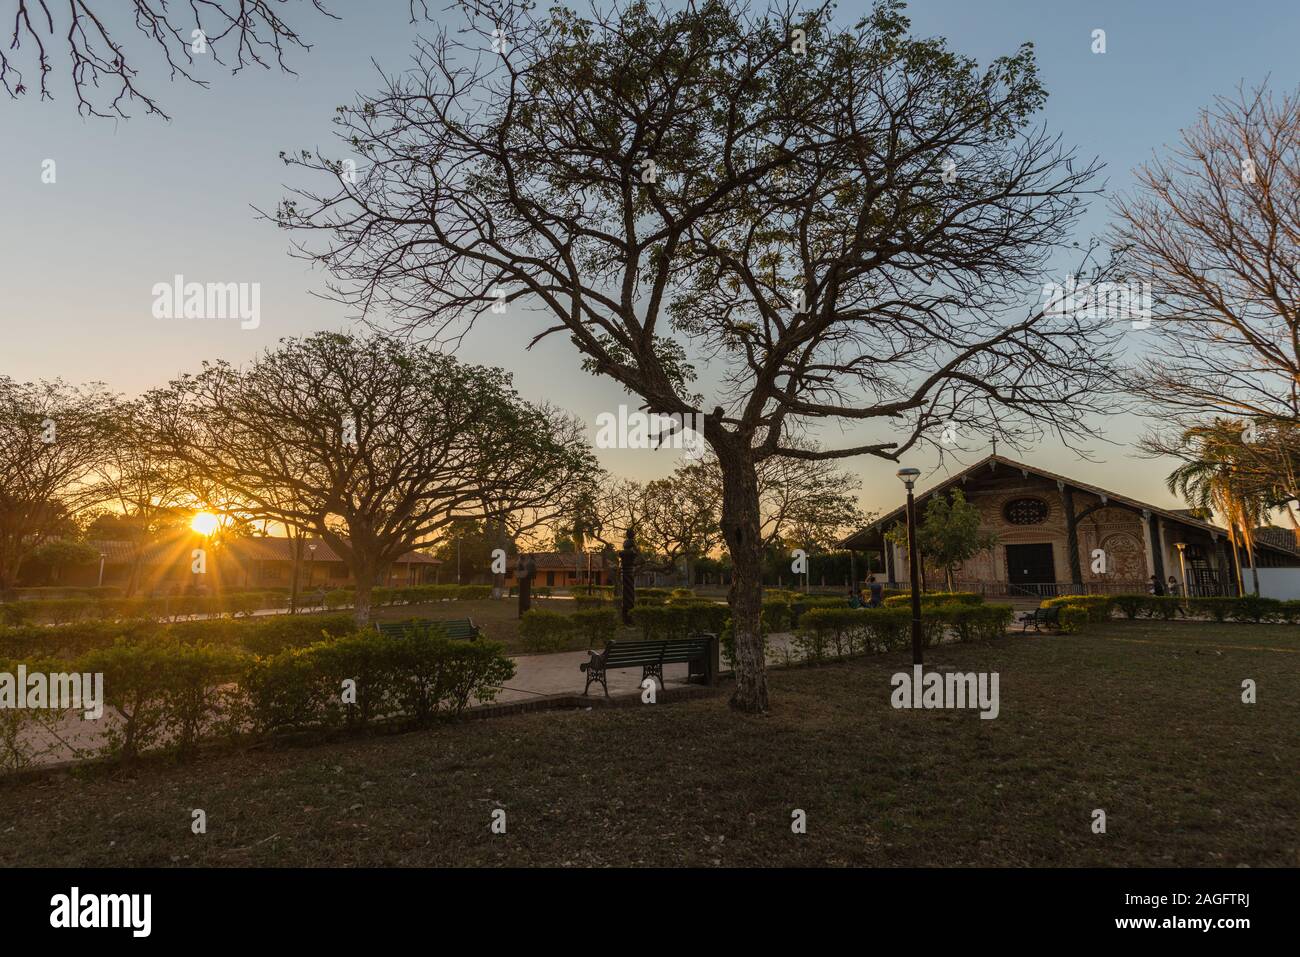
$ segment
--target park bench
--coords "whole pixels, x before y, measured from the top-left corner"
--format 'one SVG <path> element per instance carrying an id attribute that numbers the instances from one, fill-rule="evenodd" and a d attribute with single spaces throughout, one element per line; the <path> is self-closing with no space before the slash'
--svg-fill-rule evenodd
<path id="1" fill-rule="evenodd" d="M 424 636 L 434 629 L 439 630 L 452 640 L 473 640 L 479 638 L 480 630 L 469 618 L 440 621 L 432 620 L 376 621 L 376 630 L 383 636 L 401 638 L 411 636 Z"/>
<path id="2" fill-rule="evenodd" d="M 1032 623 L 1037 633 L 1043 625 L 1050 628 L 1059 628 L 1060 606 L 1055 606 L 1037 608 L 1031 613 L 1022 614 L 1019 619 L 1023 626 L 1021 631 L 1026 631 Z"/>
<path id="3" fill-rule="evenodd" d="M 665 664 L 688 663 L 691 675 L 701 675 L 706 684 L 713 684 L 716 679 L 714 668 L 716 635 L 701 634 L 682 639 L 665 639 L 618 641 L 608 641 L 601 652 L 589 651 L 590 660 L 578 666 L 587 675 L 583 695 L 587 694 L 592 683 L 600 682 L 608 698 L 607 672 L 612 669 L 641 666 L 643 673 L 642 681 L 650 677 L 656 678 L 663 688 L 663 668 Z"/>

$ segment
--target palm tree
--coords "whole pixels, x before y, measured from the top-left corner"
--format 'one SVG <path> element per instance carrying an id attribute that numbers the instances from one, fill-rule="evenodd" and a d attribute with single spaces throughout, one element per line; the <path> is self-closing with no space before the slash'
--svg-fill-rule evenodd
<path id="1" fill-rule="evenodd" d="M 1195 453 L 1170 474 L 1166 483 L 1171 493 L 1180 495 L 1193 507 L 1209 508 L 1219 513 L 1228 523 L 1229 538 L 1235 558 L 1244 546 L 1253 581 L 1253 590 L 1258 596 L 1259 582 L 1255 567 L 1253 528 L 1267 521 L 1271 497 L 1244 459 L 1248 453 L 1242 439 L 1242 430 L 1233 424 L 1217 422 L 1213 425 L 1188 428 L 1182 436 L 1184 446 Z M 1233 561 L 1240 595 L 1245 593 L 1240 561 Z"/>

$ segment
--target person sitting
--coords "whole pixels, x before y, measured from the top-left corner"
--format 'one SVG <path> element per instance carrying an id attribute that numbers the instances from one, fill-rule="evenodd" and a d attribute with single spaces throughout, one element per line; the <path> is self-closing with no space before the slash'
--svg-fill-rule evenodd
<path id="1" fill-rule="evenodd" d="M 849 607 L 854 609 L 864 607 L 857 592 L 850 591 L 848 598 L 848 603 Z"/>
<path id="2" fill-rule="evenodd" d="M 1163 584 L 1156 575 L 1152 575 L 1150 578 L 1150 593 L 1156 596 L 1165 596 L 1165 588 Z"/>

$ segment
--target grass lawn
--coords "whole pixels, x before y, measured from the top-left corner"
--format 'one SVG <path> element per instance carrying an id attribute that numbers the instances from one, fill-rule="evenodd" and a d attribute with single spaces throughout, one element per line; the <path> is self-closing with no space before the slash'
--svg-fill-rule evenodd
<path id="1" fill-rule="evenodd" d="M 976 712 L 896 711 L 889 706 L 889 676 L 910 661 L 904 653 L 772 672 L 772 713 L 753 718 L 729 712 L 725 695 L 617 709 L 530 714 L 391 736 L 208 754 L 187 765 L 156 760 L 132 771 L 65 773 L 51 778 L 0 783 L 0 866 L 33 865 L 866 865 L 1297 866 L 1300 855 L 1300 627 L 1117 621 L 1078 637 L 1010 637 L 994 643 L 931 649 L 930 664 L 1000 672 L 1001 714 L 981 721 Z M 190 833 L 192 808 L 206 810 L 208 834 Z M 1258 682 L 1258 704 L 1240 703 L 1243 678 Z M 507 810 L 507 834 L 490 833 L 491 811 Z M 807 834 L 790 833 L 793 808 L 807 811 Z M 1093 808 L 1107 811 L 1107 834 L 1090 832 Z"/>

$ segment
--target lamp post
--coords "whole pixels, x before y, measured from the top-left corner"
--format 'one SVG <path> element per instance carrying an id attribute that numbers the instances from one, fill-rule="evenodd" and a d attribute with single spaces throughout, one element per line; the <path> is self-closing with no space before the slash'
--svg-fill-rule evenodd
<path id="1" fill-rule="evenodd" d="M 106 553 L 101 551 L 99 554 L 99 563 L 98 584 L 99 588 L 103 586 L 103 580 L 106 557 Z"/>
<path id="2" fill-rule="evenodd" d="M 914 665 L 923 664 L 921 603 L 920 586 L 920 560 L 916 540 L 916 515 L 914 493 L 914 485 L 921 472 L 915 468 L 904 468 L 897 471 L 897 476 L 904 484 L 907 491 L 906 518 L 910 564 L 912 619 L 912 648 Z"/>
<path id="3" fill-rule="evenodd" d="M 1190 598 L 1190 588 L 1188 583 L 1185 560 L 1185 553 L 1186 543 L 1182 542 L 1177 542 L 1174 546 L 1178 549 L 1183 596 Z"/>
<path id="4" fill-rule="evenodd" d="M 308 578 L 307 589 L 310 591 L 312 584 L 314 565 L 314 555 L 316 551 L 317 544 L 313 542 L 308 544 L 309 559 L 308 562 Z"/>

